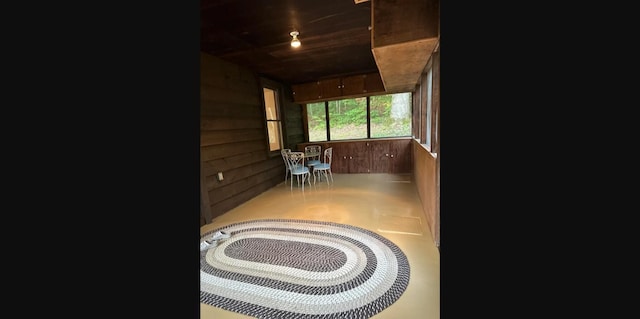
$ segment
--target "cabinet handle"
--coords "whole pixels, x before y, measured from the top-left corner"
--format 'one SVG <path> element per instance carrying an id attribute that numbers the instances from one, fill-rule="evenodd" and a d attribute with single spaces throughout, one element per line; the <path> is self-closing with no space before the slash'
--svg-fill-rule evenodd
<path id="1" fill-rule="evenodd" d="M 393 154 L 389 157 L 393 158 L 395 156 Z"/>
<path id="2" fill-rule="evenodd" d="M 353 159 L 354 158 L 350 156 L 349 159 Z"/>

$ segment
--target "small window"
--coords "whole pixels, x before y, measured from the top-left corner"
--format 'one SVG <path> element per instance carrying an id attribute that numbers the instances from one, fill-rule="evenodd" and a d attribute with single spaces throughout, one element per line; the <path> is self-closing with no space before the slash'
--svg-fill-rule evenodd
<path id="1" fill-rule="evenodd" d="M 268 88 L 263 88 L 263 92 L 265 109 L 266 123 L 268 134 L 268 139 L 269 151 L 279 151 L 282 147 L 282 129 L 278 103 L 278 93 L 276 90 Z"/>
<path id="2" fill-rule="evenodd" d="M 327 126 L 326 115 L 325 102 L 319 102 L 307 104 L 307 116 L 308 126 L 309 142 L 328 141 L 327 134 Z"/>

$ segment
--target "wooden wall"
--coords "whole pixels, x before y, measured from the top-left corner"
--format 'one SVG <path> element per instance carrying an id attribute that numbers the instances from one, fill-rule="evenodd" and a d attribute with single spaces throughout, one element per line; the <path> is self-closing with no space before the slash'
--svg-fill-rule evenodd
<path id="1" fill-rule="evenodd" d="M 261 83 L 260 77 L 246 68 L 233 64 L 201 52 L 200 120 L 201 184 L 201 223 L 205 223 L 284 181 L 284 166 L 280 152 L 275 156 L 268 151 L 267 138 Z M 294 145 L 303 141 L 301 114 L 301 106 L 292 102 L 290 89 L 283 85 L 282 107 L 285 112 L 283 125 L 285 145 L 289 144 Z M 220 182 L 216 177 L 218 172 L 223 172 L 224 179 Z"/>
<path id="2" fill-rule="evenodd" d="M 429 226 L 435 243 L 440 248 L 440 137 L 440 66 L 439 43 L 420 76 L 419 82 L 415 86 L 413 97 L 412 132 L 414 138 L 412 143 L 413 157 L 413 173 Z M 432 68 L 432 105 L 431 132 L 426 130 L 428 88 L 427 77 L 428 68 Z M 429 133 L 431 137 L 431 153 L 421 141 L 425 142 Z"/>
<path id="3" fill-rule="evenodd" d="M 430 230 L 435 243 L 439 246 L 440 241 L 439 199 L 439 182 L 436 159 L 419 141 L 414 139 L 412 144 L 414 160 L 414 169 L 413 167 L 414 178 Z"/>

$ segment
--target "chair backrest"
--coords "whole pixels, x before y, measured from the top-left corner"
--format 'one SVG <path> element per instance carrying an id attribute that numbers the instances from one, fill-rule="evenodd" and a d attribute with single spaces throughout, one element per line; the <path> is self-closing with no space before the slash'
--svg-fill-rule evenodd
<path id="1" fill-rule="evenodd" d="M 288 166 L 288 161 L 287 159 L 288 155 L 291 151 L 291 149 L 281 149 L 281 154 L 286 166 Z"/>
<path id="2" fill-rule="evenodd" d="M 300 167 L 304 167 L 304 158 L 305 160 L 304 152 L 293 152 L 293 151 L 289 153 L 287 158 L 288 158 L 289 167 L 292 168 Z M 292 173 L 294 173 L 293 170 Z"/>
<path id="3" fill-rule="evenodd" d="M 308 160 L 315 160 L 319 161 L 322 153 L 322 149 L 320 145 L 306 145 L 304 149 L 304 153 L 308 154 L 311 153 L 315 153 L 318 155 L 313 157 L 308 157 Z"/>
<path id="4" fill-rule="evenodd" d="M 289 167 L 288 153 L 290 153 L 291 149 L 281 149 L 281 154 L 286 168 L 288 169 Z"/>
<path id="5" fill-rule="evenodd" d="M 329 166 L 331 165 L 332 157 L 332 147 L 328 147 L 330 148 L 325 149 L 324 154 L 324 158 L 323 162 L 329 165 Z"/>

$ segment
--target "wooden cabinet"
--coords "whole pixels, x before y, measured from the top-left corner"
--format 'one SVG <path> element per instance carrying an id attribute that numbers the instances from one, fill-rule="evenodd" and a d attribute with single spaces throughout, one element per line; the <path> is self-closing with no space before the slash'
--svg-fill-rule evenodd
<path id="1" fill-rule="evenodd" d="M 381 93 L 385 91 L 383 83 L 379 73 L 370 73 L 368 74 L 357 75 L 338 78 L 321 80 L 319 81 L 292 85 L 294 101 L 298 103 L 309 103 L 327 100 L 333 100 L 342 98 L 357 97 L 369 95 L 372 93 Z"/>
<path id="2" fill-rule="evenodd" d="M 371 159 L 368 146 L 369 146 L 369 142 L 362 142 L 341 142 L 330 144 L 333 149 L 332 168 L 332 172 L 339 173 L 370 173 Z"/>
<path id="3" fill-rule="evenodd" d="M 332 79 L 324 80 L 319 81 L 321 88 L 321 99 L 329 99 L 342 96 L 342 83 L 341 78 Z"/>
<path id="4" fill-rule="evenodd" d="M 379 73 L 369 73 L 371 74 L 366 74 L 346 77 L 342 78 L 342 96 L 354 96 L 361 95 L 369 93 L 384 92 L 384 86 L 381 78 Z"/>
<path id="5" fill-rule="evenodd" d="M 308 101 L 317 100 L 322 98 L 322 93 L 321 86 L 320 82 L 311 82 L 309 83 L 300 84 L 296 85 L 292 85 L 293 96 L 295 102 L 304 101 Z"/>
<path id="6" fill-rule="evenodd" d="M 411 140 L 407 139 L 405 140 L 396 140 L 390 141 L 389 149 L 390 159 L 388 169 L 387 171 L 390 173 L 402 173 L 411 172 L 412 168 L 412 155 Z"/>
<path id="7" fill-rule="evenodd" d="M 327 147 L 333 147 L 332 170 L 333 173 L 409 173 L 412 169 L 412 159 L 411 138 L 400 138 L 398 139 L 381 139 L 358 141 L 345 141 L 314 143 L 306 143 L 298 144 L 298 149 L 303 150 L 305 145 L 314 144 L 321 144 L 323 152 Z"/>
<path id="8" fill-rule="evenodd" d="M 380 73 L 370 73 L 372 74 L 367 74 L 364 79 L 365 83 L 365 88 L 367 92 L 385 92 L 385 89 L 383 81 L 381 77 Z"/>
<path id="9" fill-rule="evenodd" d="M 371 38 L 372 52 L 382 78 L 386 92 L 391 93 L 413 91 L 421 73 L 437 45 L 440 37 L 439 8 L 440 0 L 405 0 L 400 6 L 396 0 L 377 0 L 372 3 Z"/>
<path id="10" fill-rule="evenodd" d="M 372 141 L 371 144 L 372 156 L 373 158 L 372 163 L 372 167 L 371 172 L 376 173 L 386 173 L 389 167 L 389 163 L 392 157 L 391 157 L 389 149 L 389 143 L 385 141 Z"/>
<path id="11" fill-rule="evenodd" d="M 405 139 L 403 140 L 383 140 L 371 142 L 371 148 L 372 164 L 371 173 L 405 173 L 411 171 L 411 144 L 409 139 Z"/>

